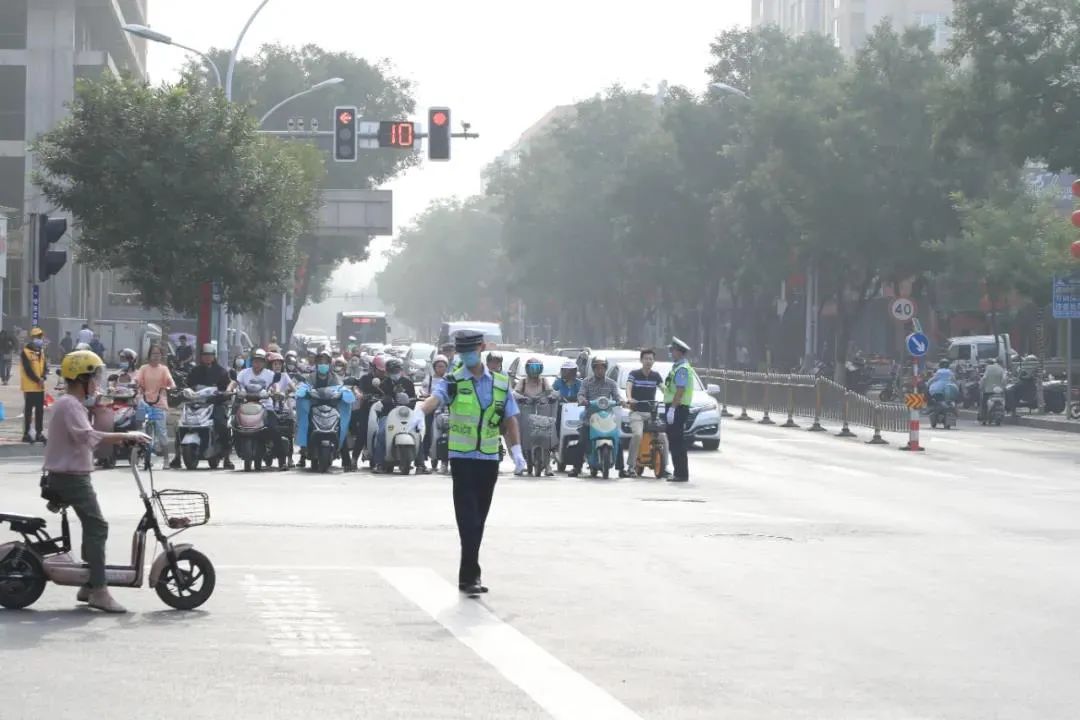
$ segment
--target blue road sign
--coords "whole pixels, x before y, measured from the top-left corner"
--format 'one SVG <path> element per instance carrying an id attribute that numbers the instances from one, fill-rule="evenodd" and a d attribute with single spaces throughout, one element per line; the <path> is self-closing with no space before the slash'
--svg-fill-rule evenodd
<path id="1" fill-rule="evenodd" d="M 926 335 L 920 332 L 916 332 L 907 336 L 906 343 L 909 354 L 915 357 L 922 357 L 927 353 L 929 345 L 929 341 Z"/>
<path id="2" fill-rule="evenodd" d="M 1075 319 L 1080 318 L 1080 275 L 1076 276 L 1057 276 L 1053 279 L 1052 292 L 1052 314 L 1055 319 Z"/>
<path id="3" fill-rule="evenodd" d="M 39 285 L 35 284 L 32 287 L 31 313 L 32 313 L 31 323 L 33 327 L 40 327 L 40 294 Z"/>

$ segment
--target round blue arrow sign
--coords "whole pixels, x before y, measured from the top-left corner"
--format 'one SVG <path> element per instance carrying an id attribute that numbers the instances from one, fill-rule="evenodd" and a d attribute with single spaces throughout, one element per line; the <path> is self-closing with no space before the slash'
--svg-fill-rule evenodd
<path id="1" fill-rule="evenodd" d="M 929 345 L 929 341 L 926 335 L 920 332 L 916 332 L 907 336 L 906 343 L 909 354 L 915 357 L 919 357 L 923 356 L 927 353 Z"/>

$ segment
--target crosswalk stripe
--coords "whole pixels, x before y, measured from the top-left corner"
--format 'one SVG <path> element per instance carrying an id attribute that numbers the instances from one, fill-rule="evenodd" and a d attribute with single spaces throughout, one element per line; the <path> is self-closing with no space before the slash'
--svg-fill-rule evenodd
<path id="1" fill-rule="evenodd" d="M 463 598 L 458 590 L 429 568 L 385 567 L 379 569 L 380 574 L 404 596 L 426 612 L 468 647 L 526 693 L 555 720 L 642 720 L 639 716 L 581 675 L 567 666 L 521 633 L 499 619 L 478 602 Z"/>

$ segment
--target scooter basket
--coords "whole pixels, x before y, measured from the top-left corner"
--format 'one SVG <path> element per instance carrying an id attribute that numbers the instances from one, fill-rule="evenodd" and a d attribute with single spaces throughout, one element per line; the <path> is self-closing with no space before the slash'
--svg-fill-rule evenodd
<path id="1" fill-rule="evenodd" d="M 206 524 L 210 517 L 209 501 L 207 492 L 165 489 L 154 492 L 154 499 L 167 525 L 171 529 L 178 530 Z"/>

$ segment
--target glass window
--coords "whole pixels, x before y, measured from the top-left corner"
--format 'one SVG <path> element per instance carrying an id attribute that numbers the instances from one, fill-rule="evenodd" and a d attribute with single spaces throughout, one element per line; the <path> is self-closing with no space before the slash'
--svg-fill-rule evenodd
<path id="1" fill-rule="evenodd" d="M 27 0 L 3 0 L 0 4 L 0 49 L 27 49 Z"/>
<path id="2" fill-rule="evenodd" d="M 9 66 L 0 66 L 0 141 L 9 141 L 13 140 L 22 141 L 25 137 L 26 67 L 21 65 L 11 65 Z M 2 17 L 0 17 L 0 25 L 2 25 Z"/>
<path id="3" fill-rule="evenodd" d="M 998 356 L 998 351 L 996 345 L 993 343 L 981 343 L 977 345 L 977 355 L 979 360 L 985 360 L 995 358 Z"/>

